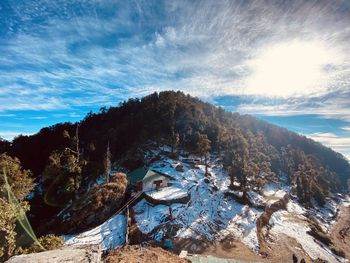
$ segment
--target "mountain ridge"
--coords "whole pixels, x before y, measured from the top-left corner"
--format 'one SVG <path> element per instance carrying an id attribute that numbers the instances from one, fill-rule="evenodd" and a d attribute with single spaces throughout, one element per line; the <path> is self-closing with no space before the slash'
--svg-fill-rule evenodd
<path id="1" fill-rule="evenodd" d="M 168 139 L 170 133 L 178 132 L 180 136 L 180 144 L 194 139 L 196 132 L 207 134 L 214 149 L 217 150 L 217 138 L 220 131 L 220 126 L 224 127 L 237 125 L 239 129 L 251 132 L 255 135 L 262 133 L 269 144 L 273 145 L 277 151 L 290 145 L 294 148 L 300 148 L 307 155 L 314 155 L 327 167 L 338 174 L 343 184 L 349 179 L 350 171 L 350 164 L 343 155 L 305 136 L 297 134 L 286 129 L 256 118 L 250 115 L 240 115 L 236 113 L 227 112 L 220 108 L 180 92 L 167 91 L 159 93 L 154 93 L 139 99 L 133 99 L 120 103 L 118 107 L 102 108 L 99 113 L 89 113 L 80 123 L 80 135 L 83 149 L 87 152 L 89 147 L 95 148 L 95 154 L 92 150 L 88 154 L 90 159 L 101 161 L 95 155 L 103 153 L 108 142 L 111 142 L 112 156 L 117 159 L 135 145 L 149 139 L 159 136 L 161 140 Z M 36 134 L 28 136 L 17 136 L 11 144 L 3 140 L 0 146 L 0 152 L 6 152 L 19 158 L 24 168 L 29 169 L 37 176 L 42 172 L 52 151 L 65 148 L 70 143 L 61 134 L 66 130 L 73 134 L 77 123 L 60 123 L 43 129 Z M 228 122 L 236 122 L 234 125 Z"/>
<path id="2" fill-rule="evenodd" d="M 314 261 L 321 252 L 324 259 L 346 262 L 344 256 L 349 250 L 340 251 L 338 243 L 331 241 L 330 232 L 340 207 L 348 208 L 348 198 L 342 194 L 347 193 L 346 184 L 350 174 L 350 165 L 343 156 L 317 142 L 251 116 L 229 112 L 180 92 L 168 91 L 153 94 L 121 103 L 118 107 L 102 108 L 99 113 L 90 113 L 79 123 L 63 123 L 45 128 L 35 135 L 16 137 L 12 143 L 2 141 L 2 149 L 20 160 L 12 159 L 4 153 L 0 157 L 32 171 L 37 186 L 26 198 L 30 205 L 28 217 L 36 234 L 64 234 L 65 245 L 100 244 L 104 251 L 120 246 L 130 240 L 131 244 L 140 244 L 144 241 L 154 242 L 159 247 L 169 237 L 175 241 L 175 249 L 184 249 L 199 253 L 208 246 L 212 248 L 216 241 L 220 243 L 219 250 L 230 245 L 231 239 L 240 241 L 240 245 L 263 257 L 268 254 L 277 261 L 282 259 L 279 254 L 279 247 L 289 253 L 293 252 L 292 244 L 297 244 L 303 248 L 298 255 Z M 155 176 L 153 184 L 160 184 L 162 175 L 169 178 L 167 184 L 155 189 L 144 188 L 144 183 L 142 178 L 142 190 L 130 180 L 131 172 L 139 167 L 150 169 Z M 132 212 L 124 214 L 126 208 Z"/>

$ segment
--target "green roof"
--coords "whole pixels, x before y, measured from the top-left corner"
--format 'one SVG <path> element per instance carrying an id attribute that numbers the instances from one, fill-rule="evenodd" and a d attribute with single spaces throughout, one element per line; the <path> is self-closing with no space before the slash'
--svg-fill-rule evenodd
<path id="1" fill-rule="evenodd" d="M 127 174 L 127 176 L 129 183 L 133 184 L 139 181 L 147 181 L 152 180 L 162 175 L 159 174 L 151 170 L 148 170 L 143 167 L 141 167 Z"/>
<path id="2" fill-rule="evenodd" d="M 130 183 L 132 184 L 138 182 L 138 181 L 142 181 L 148 171 L 148 170 L 143 167 L 141 167 L 127 174 L 127 178 L 129 182 Z"/>

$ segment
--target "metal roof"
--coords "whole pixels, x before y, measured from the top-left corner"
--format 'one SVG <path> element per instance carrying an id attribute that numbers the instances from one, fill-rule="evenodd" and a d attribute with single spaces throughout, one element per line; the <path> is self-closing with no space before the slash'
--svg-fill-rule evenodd
<path id="1" fill-rule="evenodd" d="M 127 176 L 129 183 L 133 184 L 139 181 L 149 181 L 157 178 L 158 177 L 169 177 L 164 174 L 158 173 L 158 172 L 146 169 L 143 167 L 141 167 L 127 174 Z"/>

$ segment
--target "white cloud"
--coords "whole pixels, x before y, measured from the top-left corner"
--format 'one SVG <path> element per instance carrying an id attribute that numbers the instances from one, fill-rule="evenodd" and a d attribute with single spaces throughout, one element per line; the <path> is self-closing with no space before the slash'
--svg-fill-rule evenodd
<path id="1" fill-rule="evenodd" d="M 294 40 L 276 44 L 272 46 L 262 47 L 259 55 L 249 63 L 254 70 L 253 74 L 248 79 L 246 85 L 245 93 L 255 95 L 287 97 L 313 94 L 324 95 L 328 90 L 329 81 L 332 81 L 332 72 L 328 72 L 324 69 L 326 65 L 338 66 L 343 63 L 342 55 L 331 47 L 327 47 L 324 42 L 318 41 L 298 41 Z"/>
<path id="2" fill-rule="evenodd" d="M 31 135 L 34 133 L 24 133 L 16 131 L 0 131 L 0 138 L 6 139 L 7 140 L 11 140 L 15 137 L 19 135 Z"/>
<path id="3" fill-rule="evenodd" d="M 7 101 L 14 96 L 28 103 L 4 104 L 0 110 L 27 108 L 31 105 L 36 108 L 41 104 L 45 105 L 48 99 L 55 97 L 56 101 L 51 108 L 72 107 L 85 105 L 92 97 L 99 96 L 95 101 L 101 106 L 117 100 L 166 89 L 179 89 L 197 96 L 237 94 L 279 95 L 278 85 L 286 85 L 280 90 L 291 89 L 292 84 L 298 85 L 293 92 L 289 91 L 282 94 L 305 93 L 305 78 L 302 82 L 300 77 L 291 75 L 292 82 L 275 81 L 274 88 L 260 86 L 261 77 L 254 76 L 251 62 L 261 60 L 260 52 L 282 43 L 291 43 L 298 38 L 300 43 L 314 43 L 311 47 L 320 47 L 325 46 L 345 55 L 344 62 L 340 67 L 332 59 L 322 60 L 317 65 L 326 63 L 327 81 L 316 87 L 316 91 L 328 92 L 337 89 L 349 90 L 349 49 L 347 44 L 350 34 L 350 29 L 345 27 L 350 21 L 348 16 L 340 20 L 336 11 L 339 3 L 332 5 L 322 1 L 314 5 L 305 1 L 295 1 L 282 5 L 278 3 L 258 1 L 247 2 L 229 1 L 214 2 L 210 1 L 192 2 L 173 1 L 165 2 L 159 14 L 154 11 L 154 3 L 137 1 L 128 3 L 113 1 L 99 1 L 92 4 L 81 3 L 78 10 L 72 9 L 70 1 L 63 1 L 62 5 L 52 7 L 34 2 L 11 5 L 27 22 L 20 23 L 18 32 L 13 34 L 0 49 L 2 53 L 7 55 L 0 58 L 0 64 L 13 68 L 8 71 L 0 70 L 0 93 Z M 313 61 L 318 61 L 328 54 L 334 54 L 321 48 L 315 48 L 320 51 L 315 53 L 302 51 L 310 54 Z M 41 18 L 46 22 L 39 25 L 33 24 L 29 21 L 36 18 Z M 300 73 L 304 64 L 309 62 L 300 57 Z M 311 71 L 309 81 L 314 81 L 317 76 Z M 110 16 L 104 16 L 100 10 L 109 10 Z M 54 16 L 50 10 L 54 7 L 57 11 Z M 14 89 L 14 83 L 20 86 Z M 50 108 L 48 105 L 40 108 Z M 251 75 L 255 81 L 251 82 Z M 121 40 L 116 36 L 121 35 Z"/>
<path id="4" fill-rule="evenodd" d="M 336 151 L 341 152 L 350 160 L 350 137 L 341 137 L 336 135 L 332 133 L 313 133 L 306 136 L 325 145 L 330 147 Z"/>
<path id="5" fill-rule="evenodd" d="M 237 108 L 238 112 L 249 114 L 261 114 L 269 116 L 286 116 L 309 115 L 318 115 L 326 118 L 339 119 L 350 123 L 350 106 L 348 98 L 350 97 L 350 92 L 344 92 L 340 91 L 333 94 L 328 94 L 320 97 L 308 96 L 290 99 L 276 100 L 270 100 L 266 97 L 262 103 L 262 99 L 258 99 L 250 103 L 242 103 Z"/>
<path id="6" fill-rule="evenodd" d="M 27 1 L 10 3 L 16 15 L 6 17 L 6 21 L 12 26 L 4 29 L 8 34 L 1 40 L 0 75 L 0 114 L 7 115 L 9 111 L 32 110 L 59 110 L 64 112 L 54 114 L 66 117 L 72 116 L 79 117 L 78 107 L 96 107 L 115 105 L 122 100 L 136 96 L 142 96 L 151 92 L 171 89 L 179 90 L 210 100 L 215 96 L 251 94 L 266 97 L 266 102 L 253 102 L 239 105 L 237 110 L 243 113 L 258 113 L 268 115 L 293 115 L 318 114 L 328 118 L 336 118 L 350 121 L 350 45 L 350 16 L 343 13 L 350 8 L 342 1 L 332 3 L 322 0 L 316 3 L 307 1 L 210 1 L 124 1 L 105 0 L 88 2 L 62 1 L 59 6 L 53 2 Z M 315 134 L 317 138 L 333 145 L 338 149 L 342 147 L 340 139 L 327 135 Z M 281 72 L 278 67 L 286 58 L 294 63 Z M 263 60 L 270 58 L 271 68 L 266 72 Z M 273 96 L 284 96 L 289 98 L 277 102 Z M 297 50 L 297 55 L 289 54 L 290 50 Z M 319 77 L 324 79 L 319 83 Z"/>

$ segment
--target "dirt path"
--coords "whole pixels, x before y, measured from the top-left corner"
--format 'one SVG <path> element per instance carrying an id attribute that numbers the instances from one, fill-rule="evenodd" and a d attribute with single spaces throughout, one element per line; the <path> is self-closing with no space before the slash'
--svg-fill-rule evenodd
<path id="1" fill-rule="evenodd" d="M 340 207 L 336 223 L 333 226 L 330 231 L 330 235 L 336 247 L 344 251 L 346 255 L 346 258 L 350 260 L 350 205 L 348 204 Z"/>

